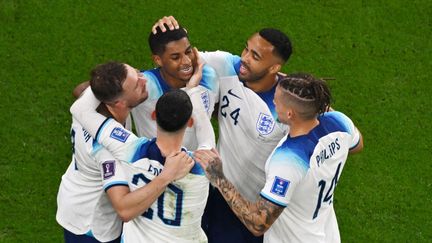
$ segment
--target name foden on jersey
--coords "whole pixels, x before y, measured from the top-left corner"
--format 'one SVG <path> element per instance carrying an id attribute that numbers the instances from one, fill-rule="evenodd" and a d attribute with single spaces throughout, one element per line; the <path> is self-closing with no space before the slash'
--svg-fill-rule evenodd
<path id="1" fill-rule="evenodd" d="M 316 157 L 316 161 L 318 166 L 319 166 L 325 162 L 325 160 L 330 158 L 340 149 L 340 145 L 338 142 L 338 138 L 335 139 L 335 140 L 328 144 L 328 147 L 320 151 L 320 152 Z"/>

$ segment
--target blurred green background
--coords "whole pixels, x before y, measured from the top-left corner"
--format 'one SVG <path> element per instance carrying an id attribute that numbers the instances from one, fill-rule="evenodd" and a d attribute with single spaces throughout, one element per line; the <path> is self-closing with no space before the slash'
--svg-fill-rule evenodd
<path id="1" fill-rule="evenodd" d="M 365 149 L 361 154 L 350 157 L 341 178 L 335 198 L 335 206 L 343 242 L 432 242 L 432 198 L 431 113 L 430 82 L 432 63 L 432 1 L 426 0 L 405 1 L 401 0 L 305 1 L 206 1 L 202 0 L 168 1 L 92 1 L 0 0 L 0 178 L 2 185 L 0 191 L 0 242 L 62 242 L 62 230 L 55 220 L 57 191 L 61 178 L 71 159 L 70 122 L 69 106 L 74 102 L 70 91 L 79 83 L 89 78 L 89 71 L 97 64 L 112 60 L 124 61 L 137 68 L 146 69 L 153 67 L 147 42 L 147 37 L 154 22 L 162 16 L 174 15 L 188 30 L 192 44 L 200 50 L 223 50 L 240 55 L 248 36 L 264 27 L 277 27 L 290 35 L 295 52 L 282 71 L 289 72 L 307 71 L 321 77 L 334 77 L 329 81 L 334 97 L 334 108 L 349 115 L 364 135 Z"/>

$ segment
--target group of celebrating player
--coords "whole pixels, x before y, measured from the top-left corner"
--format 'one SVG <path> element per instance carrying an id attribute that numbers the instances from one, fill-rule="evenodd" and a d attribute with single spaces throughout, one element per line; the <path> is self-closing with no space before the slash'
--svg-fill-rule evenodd
<path id="1" fill-rule="evenodd" d="M 325 81 L 306 73 L 282 74 L 280 70 L 290 57 L 292 50 L 290 39 L 278 29 L 266 28 L 251 35 L 240 57 L 223 51 L 200 52 L 190 44 L 187 33 L 171 15 L 160 19 L 153 27 L 148 39 L 153 59 L 158 68 L 144 71 L 139 71 L 125 63 L 111 62 L 99 65 L 92 70 L 90 81 L 77 87 L 76 94 L 81 94 L 70 109 L 73 116 L 71 132 L 73 151 L 72 161 L 62 178 L 57 199 L 57 221 L 64 229 L 64 242 L 264 242 L 341 242 L 333 204 L 333 194 L 349 153 L 360 152 L 364 146 L 361 134 L 348 117 L 330 108 L 331 94 Z M 216 147 L 214 131 L 210 122 L 211 115 L 217 116 L 219 136 Z M 133 134 L 130 113 L 138 136 Z"/>

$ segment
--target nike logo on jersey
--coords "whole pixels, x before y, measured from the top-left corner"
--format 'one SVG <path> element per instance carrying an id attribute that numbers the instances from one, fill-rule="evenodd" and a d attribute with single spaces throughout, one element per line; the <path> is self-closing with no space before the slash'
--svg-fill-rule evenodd
<path id="1" fill-rule="evenodd" d="M 243 99 L 237 95 L 233 93 L 232 94 L 232 89 L 230 89 L 228 90 L 228 94 L 229 94 L 239 99 Z"/>

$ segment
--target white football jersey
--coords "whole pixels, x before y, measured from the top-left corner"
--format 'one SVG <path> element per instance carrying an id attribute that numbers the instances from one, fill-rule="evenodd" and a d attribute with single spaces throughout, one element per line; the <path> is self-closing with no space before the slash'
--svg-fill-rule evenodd
<path id="1" fill-rule="evenodd" d="M 165 191 L 158 199 L 146 212 L 125 224 L 122 237 L 124 242 L 207 242 L 207 238 L 201 227 L 201 220 L 207 200 L 209 183 L 202 168 L 197 163 L 187 176 L 168 185 Z M 95 111 L 99 102 L 94 96 L 91 89 L 87 89 L 81 98 L 77 100 L 71 108 L 72 113 L 88 130 L 92 136 L 118 159 L 124 162 L 123 166 L 127 175 L 130 188 L 133 191 L 147 184 L 156 176 L 162 172 L 165 160 L 155 142 L 144 137 L 138 138 L 119 123 L 113 119 L 105 117 Z M 199 89 L 194 88 L 187 91 L 190 96 L 194 108 L 193 113 L 196 117 L 196 126 L 200 129 L 211 130 L 211 125 L 200 102 Z M 209 139 L 208 144 L 215 143 Z"/>
<path id="2" fill-rule="evenodd" d="M 106 150 L 94 141 L 88 132 L 74 119 L 72 125 L 71 134 L 73 149 L 73 154 L 72 161 L 62 178 L 57 197 L 57 204 L 58 206 L 56 218 L 59 224 L 64 228 L 73 233 L 78 235 L 85 234 L 93 235 L 97 240 L 104 242 L 114 240 L 120 236 L 122 227 L 122 222 L 113 208 L 109 199 L 105 192 L 109 188 L 116 185 L 128 186 L 127 179 L 124 174 L 120 163 Z"/>
<path id="3" fill-rule="evenodd" d="M 264 169 L 265 163 L 268 157 L 280 140 L 288 132 L 288 126 L 278 122 L 273 100 L 276 86 L 267 92 L 257 93 L 246 87 L 237 77 L 240 65 L 240 57 L 226 52 L 218 51 L 200 53 L 206 63 L 214 68 L 220 78 L 219 86 L 220 90 L 219 99 L 219 111 L 218 115 L 219 131 L 218 149 L 223 163 L 224 174 L 228 178 L 244 197 L 251 201 L 256 201 L 265 182 L 265 173 Z"/>
<path id="4" fill-rule="evenodd" d="M 146 212 L 129 222 L 124 224 L 123 233 L 122 237 L 124 242 L 206 242 L 207 239 L 204 232 L 201 228 L 201 219 L 207 200 L 209 183 L 202 168 L 201 168 L 197 162 L 189 174 L 185 177 L 169 184 L 164 193 L 152 205 Z M 124 167 L 128 178 L 130 190 L 134 191 L 148 183 L 163 170 L 165 159 L 161 154 L 155 142 L 155 139 L 151 140 L 144 138 L 138 138 L 133 134 L 126 130 L 118 123 L 112 119 L 108 119 L 100 128 L 97 136 L 98 140 L 102 144 L 118 158 L 128 163 Z"/>
<path id="5" fill-rule="evenodd" d="M 149 95 L 148 99 L 139 105 L 132 109 L 132 114 L 136 130 L 138 136 L 142 136 L 150 138 L 156 137 L 156 122 L 151 117 L 152 112 L 155 110 L 155 106 L 157 101 L 163 94 L 171 89 L 167 84 L 165 80 L 161 77 L 159 68 L 149 70 L 142 72 L 147 81 L 146 87 L 148 91 Z M 203 69 L 202 79 L 199 85 L 197 86 L 200 90 L 201 99 L 208 116 L 211 117 L 215 104 L 218 100 L 219 86 L 218 79 L 214 70 L 206 64 Z M 183 146 L 191 150 L 194 150 L 198 148 L 198 144 L 196 136 L 196 129 L 194 125 L 191 128 L 187 127 L 184 139 Z"/>
<path id="6" fill-rule="evenodd" d="M 279 217 L 264 235 L 264 242 L 334 242 L 340 241 L 338 229 L 333 207 L 333 194 L 345 164 L 350 149 L 356 147 L 360 140 L 360 134 L 350 119 L 340 112 L 328 112 L 318 118 L 320 124 L 311 130 L 308 134 L 292 138 L 289 135 L 282 139 L 266 163 L 266 183 L 261 192 L 262 197 L 282 207 L 286 207 Z"/>

